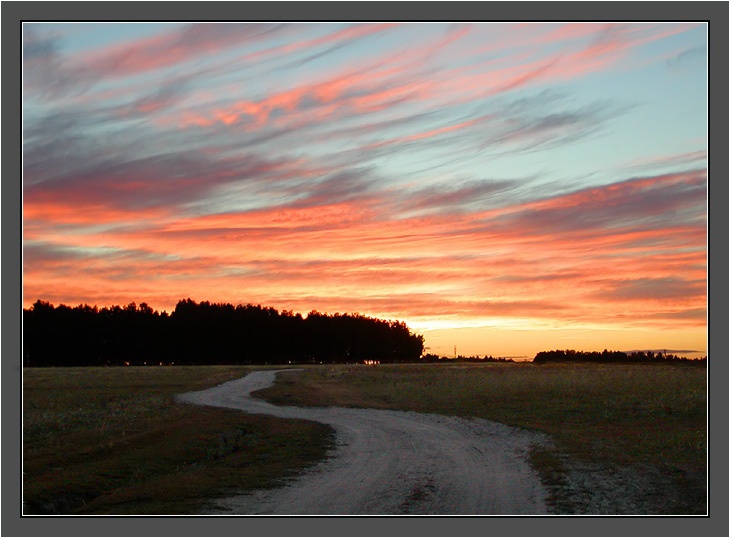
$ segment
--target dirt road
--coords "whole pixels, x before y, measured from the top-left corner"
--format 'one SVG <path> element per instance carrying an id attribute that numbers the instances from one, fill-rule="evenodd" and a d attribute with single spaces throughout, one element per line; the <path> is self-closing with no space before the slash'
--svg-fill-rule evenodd
<path id="1" fill-rule="evenodd" d="M 333 426 L 337 436 L 337 448 L 332 457 L 283 487 L 221 499 L 207 514 L 346 515 L 438 514 L 443 515 L 534 515 L 546 513 L 545 501 L 546 493 L 526 459 L 529 445 L 545 441 L 537 435 L 480 419 L 466 419 L 409 412 L 331 407 L 325 408 L 279 407 L 251 397 L 250 393 L 274 384 L 276 371 L 256 371 L 242 378 L 202 391 L 180 395 L 177 399 L 188 403 L 237 409 L 251 413 L 313 420 Z"/>

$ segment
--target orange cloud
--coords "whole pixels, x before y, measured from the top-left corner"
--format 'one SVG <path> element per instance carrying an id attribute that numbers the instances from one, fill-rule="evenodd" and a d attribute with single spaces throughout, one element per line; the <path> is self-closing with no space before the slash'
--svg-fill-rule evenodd
<path id="1" fill-rule="evenodd" d="M 641 188 L 651 193 L 658 185 L 680 188 L 697 180 L 691 173 L 630 181 L 474 215 L 440 215 L 394 219 L 380 213 L 377 198 L 367 205 L 352 201 L 317 207 L 285 207 L 241 213 L 170 219 L 143 230 L 120 228 L 73 237 L 63 233 L 45 233 L 40 239 L 58 248 L 79 249 L 75 258 L 36 255 L 26 273 L 26 298 L 31 302 L 37 298 L 31 293 L 44 287 L 65 290 L 64 274 L 81 270 L 90 277 L 72 287 L 88 289 L 76 296 L 93 297 L 95 287 L 108 288 L 109 296 L 123 296 L 123 289 L 138 289 L 152 305 L 195 291 L 198 299 L 263 302 L 281 308 L 297 310 L 351 311 L 353 303 L 367 314 L 419 318 L 436 315 L 468 319 L 511 318 L 549 319 L 566 323 L 626 323 L 630 319 L 645 326 L 698 325 L 706 304 L 706 232 L 701 222 L 659 227 L 641 220 L 618 227 L 600 218 L 590 227 L 536 226 L 534 211 L 551 211 L 551 218 L 570 219 L 589 210 L 594 203 L 611 208 L 612 200 L 633 199 Z M 509 215 L 509 227 L 500 220 Z M 541 297 L 539 304 L 530 298 Z"/>

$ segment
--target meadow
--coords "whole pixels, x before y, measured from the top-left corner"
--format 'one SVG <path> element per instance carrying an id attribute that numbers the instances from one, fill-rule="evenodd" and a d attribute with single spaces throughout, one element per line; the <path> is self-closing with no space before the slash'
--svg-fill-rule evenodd
<path id="1" fill-rule="evenodd" d="M 271 487 L 325 457 L 333 439 L 331 429 L 318 423 L 244 414 L 237 411 L 175 403 L 174 394 L 207 388 L 245 375 L 251 369 L 232 366 L 198 366 L 194 367 L 26 368 L 23 373 L 23 495 L 25 515 L 46 514 L 98 515 L 105 514 L 193 514 L 210 499 L 227 493 Z"/>
<path id="2" fill-rule="evenodd" d="M 555 513 L 705 514 L 706 510 L 707 453 L 706 368 L 674 365 L 492 364 L 321 365 L 280 374 L 276 385 L 255 395 L 281 405 L 339 406 L 403 410 L 482 418 L 551 435 L 554 444 L 533 448 L 529 458 L 550 492 L 549 502 Z M 24 491 L 27 513 L 123 514 L 194 513 L 209 499 L 230 492 L 275 485 L 326 456 L 333 440 L 331 429 L 315 423 L 243 414 L 232 410 L 188 406 L 173 402 L 173 394 L 205 388 L 244 375 L 251 367 L 36 368 L 24 370 Z"/>
<path id="3" fill-rule="evenodd" d="M 706 368 L 701 366 L 593 364 L 562 364 L 536 365 L 531 363 L 491 364 L 343 366 L 339 365 L 282 374 L 277 385 L 256 395 L 281 405 L 331 405 L 403 410 L 482 418 L 549 434 L 555 442 L 553 447 L 534 447 L 531 462 L 549 489 L 551 506 L 556 513 L 570 513 L 705 514 L 706 508 L 707 451 Z"/>

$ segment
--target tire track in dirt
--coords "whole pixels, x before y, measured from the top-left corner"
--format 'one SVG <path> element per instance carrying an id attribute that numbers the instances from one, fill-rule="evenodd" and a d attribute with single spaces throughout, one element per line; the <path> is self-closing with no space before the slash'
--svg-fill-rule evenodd
<path id="1" fill-rule="evenodd" d="M 450 515 L 537 515 L 546 513 L 546 492 L 526 459 L 530 445 L 546 442 L 542 436 L 489 421 L 400 411 L 330 407 L 279 407 L 249 396 L 253 392 L 274 384 L 277 371 L 255 371 L 244 377 L 206 390 L 178 395 L 177 400 L 187 403 L 236 409 L 249 413 L 312 420 L 332 426 L 336 430 L 337 446 L 331 457 L 280 488 L 249 493 L 217 500 L 207 513 L 232 515 L 382 515 L 405 514 Z"/>

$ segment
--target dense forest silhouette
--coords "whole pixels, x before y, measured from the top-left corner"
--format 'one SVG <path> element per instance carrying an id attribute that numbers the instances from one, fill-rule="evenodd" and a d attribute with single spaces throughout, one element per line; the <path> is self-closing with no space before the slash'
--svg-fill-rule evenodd
<path id="1" fill-rule="evenodd" d="M 690 359 L 667 353 L 648 351 L 635 351 L 627 353 L 620 351 L 610 351 L 605 349 L 601 352 L 594 351 L 590 352 L 570 350 L 562 350 L 542 351 L 537 354 L 532 363 L 569 362 L 610 363 L 672 363 L 701 365 L 706 364 L 706 357 L 699 359 Z"/>
<path id="2" fill-rule="evenodd" d="M 86 305 L 71 307 L 62 304 L 56 307 L 50 303 L 38 300 L 28 309 L 23 309 L 23 365 L 28 366 L 90 366 L 174 364 L 179 365 L 222 364 L 341 363 L 371 361 L 386 363 L 419 361 L 424 349 L 423 337 L 412 333 L 404 322 L 388 321 L 356 314 L 325 314 L 313 311 L 306 316 L 259 305 L 237 305 L 194 301 L 186 298 L 178 302 L 172 313 L 155 311 L 145 303 L 99 308 Z"/>

